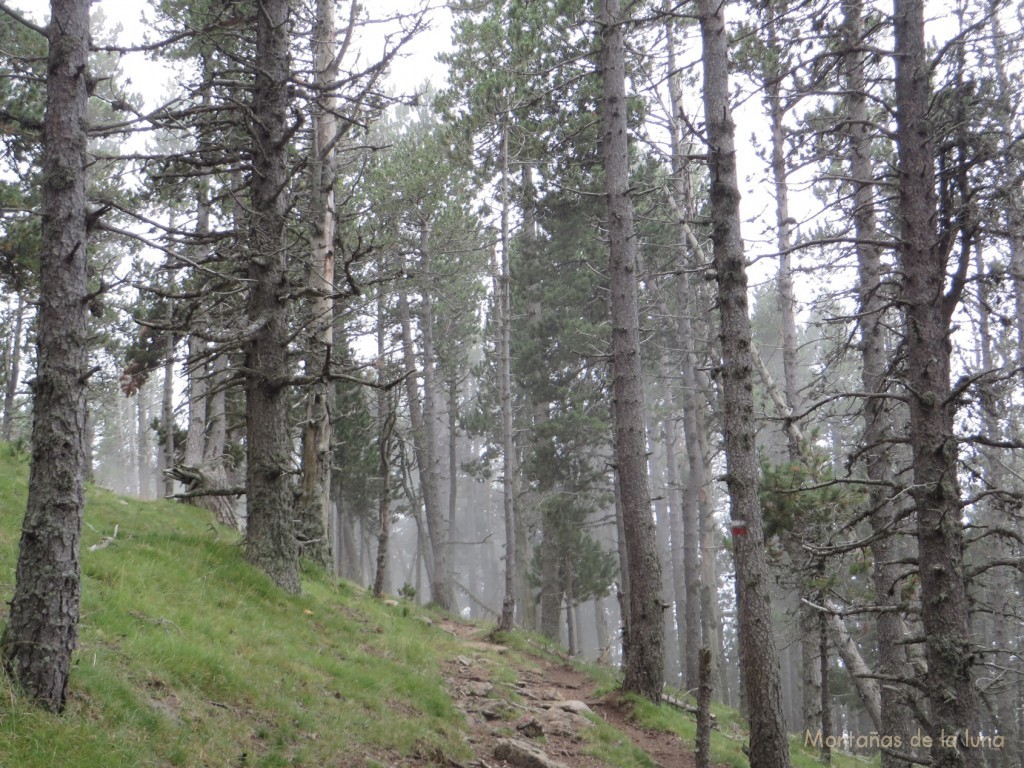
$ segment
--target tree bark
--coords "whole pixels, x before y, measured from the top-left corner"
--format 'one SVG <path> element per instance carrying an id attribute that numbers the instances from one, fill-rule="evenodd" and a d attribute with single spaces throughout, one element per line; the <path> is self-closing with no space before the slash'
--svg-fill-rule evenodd
<path id="1" fill-rule="evenodd" d="M 495 289 L 498 312 L 497 346 L 503 463 L 502 492 L 505 539 L 504 594 L 498 628 L 503 631 L 511 631 L 515 615 L 518 568 L 522 566 L 517 557 L 516 497 L 518 470 L 516 463 L 513 418 L 511 368 L 511 341 L 510 241 L 509 218 L 510 209 L 509 180 L 508 113 L 502 126 L 501 227 L 501 247 L 500 268 L 495 270 Z"/>
<path id="2" fill-rule="evenodd" d="M 174 495 L 174 479 L 166 472 L 174 467 L 176 455 L 174 428 L 174 342 L 173 334 L 167 333 L 165 342 L 164 357 L 163 386 L 161 400 L 161 418 L 164 428 L 164 443 L 162 447 L 163 491 L 165 498 Z"/>
<path id="3" fill-rule="evenodd" d="M 317 0 L 313 39 L 315 101 L 313 109 L 313 131 L 314 143 L 310 165 L 310 206 L 313 229 L 311 236 L 311 253 L 306 279 L 311 298 L 307 304 L 310 320 L 306 342 L 306 374 L 318 378 L 307 388 L 301 447 L 301 484 L 296 504 L 302 554 L 327 567 L 333 562 L 329 538 L 331 430 L 334 388 L 329 378 L 334 322 L 335 227 L 336 219 L 334 186 L 336 180 L 335 145 L 337 137 L 337 101 L 331 90 L 338 71 L 335 37 L 334 0 Z"/>
<path id="4" fill-rule="evenodd" d="M 969 623 L 969 607 L 964 580 L 962 513 L 958 478 L 958 448 L 954 431 L 955 401 L 950 395 L 951 317 L 963 284 L 955 276 L 950 294 L 944 293 L 949 246 L 938 236 L 934 156 L 930 127 L 931 69 L 924 41 L 924 0 L 894 0 L 896 95 L 896 132 L 899 167 L 899 249 L 904 277 L 902 298 L 906 309 L 905 341 L 910 422 L 909 437 L 913 455 L 913 497 L 916 509 L 922 620 L 926 639 L 929 672 L 924 682 L 930 705 L 933 765 L 937 768 L 975 767 L 984 764 L 980 750 L 950 746 L 939 734 L 977 733 L 978 714 Z"/>
<path id="5" fill-rule="evenodd" d="M 663 620 L 661 568 L 656 549 L 647 470 L 643 387 L 639 329 L 636 244 L 630 188 L 624 45 L 621 13 L 618 0 L 601 0 L 601 48 L 603 147 L 608 217 L 612 336 L 611 361 L 613 386 L 614 446 L 630 579 L 628 652 L 623 689 L 658 702 L 663 686 Z"/>
<path id="6" fill-rule="evenodd" d="M 286 591 L 298 594 L 301 590 L 290 471 L 292 455 L 288 418 L 289 340 L 287 294 L 289 290 L 284 229 L 286 213 L 289 57 L 289 0 L 259 0 L 255 13 L 257 65 L 250 127 L 253 159 L 248 265 L 250 287 L 247 310 L 249 324 L 258 328 L 246 349 L 247 497 L 248 520 L 245 545 L 247 558 Z"/>
<path id="7" fill-rule="evenodd" d="M 378 517 L 380 526 L 377 539 L 377 550 L 375 576 L 373 586 L 373 596 L 380 598 L 385 593 L 390 535 L 391 460 L 393 433 L 395 421 L 395 408 L 392 394 L 382 388 L 377 390 L 378 450 L 378 471 L 380 487 L 378 498 Z M 378 381 L 383 383 L 387 369 L 383 319 L 383 298 L 378 295 Z"/>
<path id="8" fill-rule="evenodd" d="M 188 419 L 183 463 L 190 466 L 198 466 L 203 462 L 207 425 L 207 409 L 208 369 L 206 363 L 205 343 L 195 335 L 190 335 L 188 341 Z M 197 235 L 209 234 L 209 207 L 207 201 L 202 200 L 199 204 Z"/>
<path id="9" fill-rule="evenodd" d="M 703 45 L 704 98 L 711 184 L 711 215 L 720 320 L 724 430 L 731 521 L 738 534 L 733 537 L 741 670 L 746 691 L 750 726 L 750 763 L 758 768 L 789 768 L 790 757 L 782 706 L 778 659 L 772 627 L 762 514 L 758 490 L 759 483 L 753 419 L 751 332 L 747 301 L 747 282 L 740 223 L 734 128 L 729 101 L 728 44 L 722 4 L 717 0 L 699 0 L 698 9 Z"/>
<path id="10" fill-rule="evenodd" d="M 40 287 L 37 326 L 37 365 L 33 404 L 32 451 L 28 498 L 16 570 L 16 586 L 2 645 L 4 666 L 27 696 L 47 710 L 60 711 L 65 707 L 71 657 L 77 641 L 81 588 L 80 540 L 84 502 L 87 343 L 86 112 L 88 86 L 89 0 L 51 0 L 43 145 L 43 210 L 39 269 Z"/>

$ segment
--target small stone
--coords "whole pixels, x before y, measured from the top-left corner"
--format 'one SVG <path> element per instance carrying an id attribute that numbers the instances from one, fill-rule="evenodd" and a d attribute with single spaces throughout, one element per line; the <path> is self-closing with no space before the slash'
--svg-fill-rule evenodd
<path id="1" fill-rule="evenodd" d="M 577 700 L 550 701 L 550 708 L 554 709 L 558 709 L 580 715 L 585 715 L 593 713 L 591 709 L 584 701 Z"/>
<path id="2" fill-rule="evenodd" d="M 484 697 L 488 696 L 493 689 L 493 685 L 491 683 L 484 681 L 468 681 L 465 687 L 466 693 L 471 696 Z"/>
<path id="3" fill-rule="evenodd" d="M 544 734 L 544 728 L 540 721 L 535 717 L 531 716 L 525 716 L 516 724 L 516 728 L 519 733 L 528 738 L 538 738 Z"/>
<path id="4" fill-rule="evenodd" d="M 495 747 L 494 755 L 497 759 L 502 760 L 517 768 L 568 768 L 565 764 L 554 760 L 549 757 L 540 749 L 531 743 L 516 739 L 501 739 Z"/>

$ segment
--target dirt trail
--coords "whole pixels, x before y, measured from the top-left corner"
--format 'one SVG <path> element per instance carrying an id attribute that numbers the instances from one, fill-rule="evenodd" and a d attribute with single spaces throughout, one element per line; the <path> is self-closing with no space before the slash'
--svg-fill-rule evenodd
<path id="1" fill-rule="evenodd" d="M 461 768 L 505 768 L 510 765 L 525 768 L 544 768 L 543 756 L 535 762 L 529 755 L 501 758 L 501 742 L 512 740 L 539 750 L 555 765 L 571 768 L 605 768 L 606 763 L 586 754 L 581 732 L 591 726 L 587 719 L 573 710 L 582 709 L 574 702 L 581 702 L 595 714 L 613 726 L 648 755 L 657 768 L 693 768 L 693 745 L 672 734 L 651 731 L 638 727 L 630 718 L 629 707 L 614 694 L 596 698 L 592 681 L 565 662 L 552 662 L 538 655 L 532 658 L 533 668 L 520 668 L 518 680 L 511 684 L 495 678 L 490 654 L 506 654 L 506 647 L 475 639 L 479 628 L 445 620 L 440 627 L 463 640 L 466 652 L 449 661 L 444 672 L 456 705 L 466 714 L 469 742 L 478 757 Z"/>

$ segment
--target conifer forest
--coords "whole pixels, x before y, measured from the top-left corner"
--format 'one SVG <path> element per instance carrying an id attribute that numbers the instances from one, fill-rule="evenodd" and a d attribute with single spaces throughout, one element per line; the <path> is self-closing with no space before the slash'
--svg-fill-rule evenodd
<path id="1" fill-rule="evenodd" d="M 464 618 L 542 634 L 575 656 L 614 666 L 624 692 L 652 700 L 699 691 L 745 714 L 752 768 L 789 768 L 791 733 L 828 760 L 831 750 L 853 751 L 888 768 L 1023 768 L 1024 738 L 1024 7 L 1019 0 L 262 0 L 0 0 L 0 440 L 30 458 L 18 561 L 3 580 L 2 661 L 8 679 L 44 711 L 65 710 L 80 621 L 86 486 L 202 507 L 212 527 L 240 531 L 244 558 L 291 600 L 312 570 Z"/>

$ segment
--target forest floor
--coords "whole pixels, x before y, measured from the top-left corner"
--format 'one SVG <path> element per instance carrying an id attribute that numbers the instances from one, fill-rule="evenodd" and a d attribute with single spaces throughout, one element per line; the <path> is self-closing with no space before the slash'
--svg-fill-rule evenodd
<path id="1" fill-rule="evenodd" d="M 644 728 L 636 723 L 632 704 L 613 691 L 602 695 L 594 678 L 575 668 L 568 658 L 552 654 L 548 648 L 534 656 L 519 656 L 521 666 L 515 665 L 517 680 L 504 680 L 490 659 L 495 655 L 508 657 L 506 646 L 487 640 L 478 640 L 479 627 L 446 620 L 440 626 L 465 643 L 465 652 L 446 663 L 443 673 L 455 704 L 466 716 L 467 738 L 477 757 L 465 765 L 475 768 L 496 768 L 501 765 L 540 768 L 546 758 L 552 766 L 571 768 L 603 768 L 609 764 L 595 753 L 599 749 L 587 745 L 602 740 L 585 738 L 599 718 L 621 734 L 617 737 L 609 728 L 607 738 L 629 741 L 653 768 L 690 768 L 694 765 L 693 744 L 672 733 Z"/>

